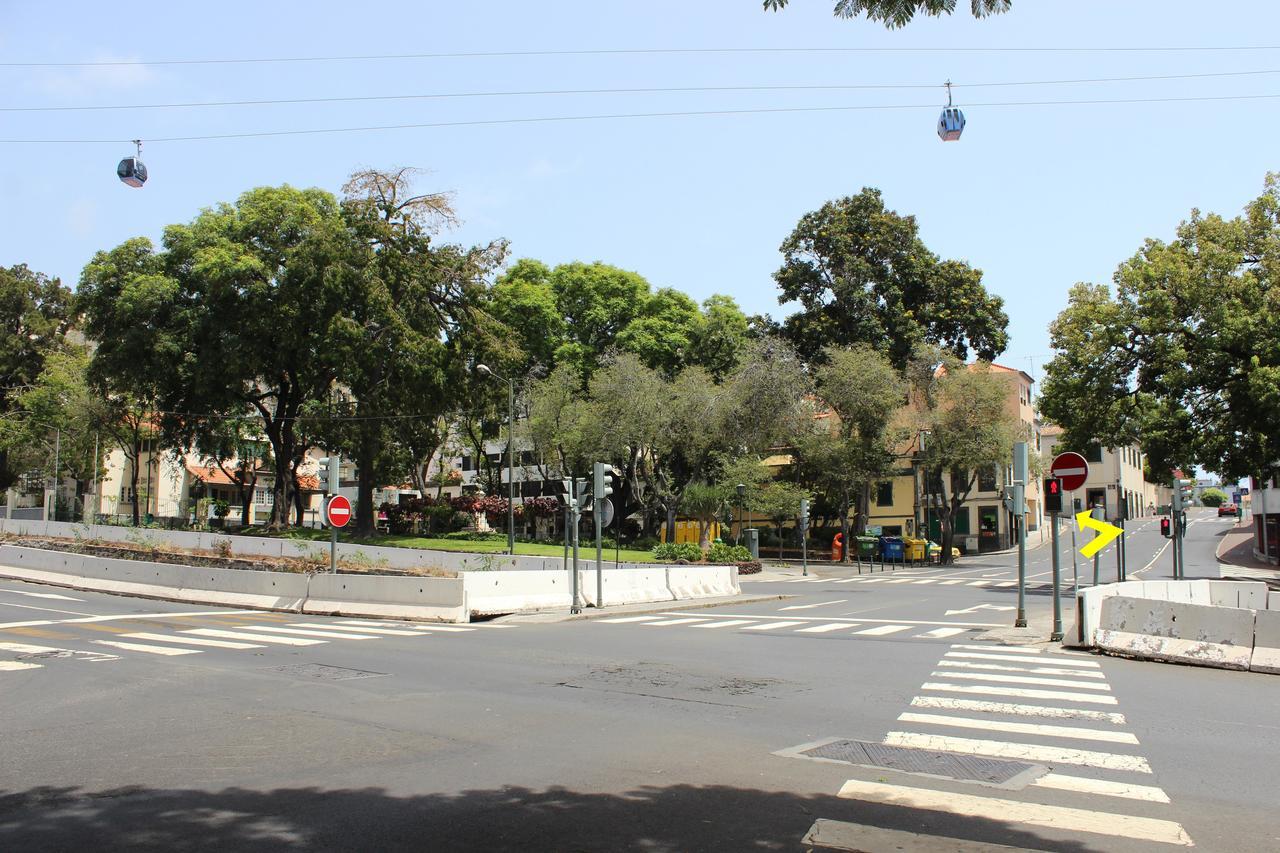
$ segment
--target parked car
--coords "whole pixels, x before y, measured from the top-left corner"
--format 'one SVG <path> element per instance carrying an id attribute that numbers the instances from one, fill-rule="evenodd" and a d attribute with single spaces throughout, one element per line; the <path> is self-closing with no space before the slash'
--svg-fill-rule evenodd
<path id="1" fill-rule="evenodd" d="M 1235 505 L 1230 503 L 1220 504 L 1217 513 L 1219 517 L 1226 516 L 1234 516 L 1238 513 Z"/>

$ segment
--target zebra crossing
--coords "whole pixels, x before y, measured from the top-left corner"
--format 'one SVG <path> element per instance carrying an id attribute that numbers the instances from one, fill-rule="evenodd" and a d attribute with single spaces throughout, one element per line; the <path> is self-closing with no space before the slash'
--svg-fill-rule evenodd
<path id="1" fill-rule="evenodd" d="M 861 575 L 845 578 L 797 577 L 765 582 L 796 584 L 811 584 L 815 583 L 833 585 L 859 584 L 908 585 L 931 585 L 981 587 L 990 588 L 1011 588 L 1017 586 L 1017 580 L 1004 580 L 981 578 L 950 578 L 943 576 L 925 577 L 913 575 L 895 575 L 887 573 L 871 575 Z M 1027 589 L 1052 589 L 1051 583 L 1027 583 Z M 749 582 L 751 578 L 743 578 L 744 582 Z"/>
<path id="2" fill-rule="evenodd" d="M 0 677 L 12 673 L 25 673 L 43 668 L 49 661 L 66 659 L 94 663 L 119 660 L 126 657 L 184 658 L 213 650 L 258 652 L 270 649 L 308 648 L 338 642 L 365 642 L 391 638 L 415 638 L 514 627 L 510 625 L 446 625 L 434 623 L 405 623 L 380 620 L 303 621 L 305 617 L 278 617 L 262 614 L 254 618 L 238 619 L 229 616 L 211 621 L 219 627 L 185 624 L 172 620 L 160 629 L 132 630 L 128 626 L 112 631 L 109 637 L 76 636 L 73 640 L 60 640 L 64 645 L 29 642 L 0 641 Z M 139 620 L 150 624 L 155 620 Z M 71 628 L 65 623 L 57 627 Z"/>
<path id="3" fill-rule="evenodd" d="M 930 621 L 796 616 L 715 614 L 701 615 L 678 612 L 665 613 L 602 618 L 591 620 L 597 624 L 622 624 L 650 627 L 676 627 L 709 630 L 731 629 L 761 633 L 771 632 L 821 636 L 843 636 L 879 638 L 940 640 L 999 627 L 992 623 L 963 623 Z"/>
<path id="4" fill-rule="evenodd" d="M 851 778 L 841 788 L 837 796 L 879 806 L 903 806 L 922 811 L 984 820 L 1010 825 L 1191 847 L 1192 840 L 1176 817 L 1168 794 L 1152 781 L 1154 772 L 1118 707 L 1100 663 L 1085 654 L 1051 652 L 1037 648 L 953 643 L 882 743 L 889 746 L 1033 763 L 1041 774 L 1024 783 L 1016 799 L 1006 790 L 985 794 L 948 791 L 921 784 L 896 784 L 879 774 L 875 782 Z"/>

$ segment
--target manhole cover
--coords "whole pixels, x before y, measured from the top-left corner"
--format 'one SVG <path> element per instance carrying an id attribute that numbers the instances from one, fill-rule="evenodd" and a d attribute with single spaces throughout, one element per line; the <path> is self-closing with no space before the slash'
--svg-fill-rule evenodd
<path id="1" fill-rule="evenodd" d="M 319 664 L 298 664 L 269 668 L 273 671 L 292 676 L 313 678 L 323 680 L 345 680 L 383 676 L 387 673 L 369 671 Z"/>
<path id="2" fill-rule="evenodd" d="M 865 767 L 890 770 L 1010 788 L 1020 788 L 1047 772 L 1048 768 L 1038 764 L 970 756 L 946 752 L 895 746 L 878 743 L 841 739 L 810 746 L 804 746 L 781 753 L 802 757 L 842 762 Z"/>

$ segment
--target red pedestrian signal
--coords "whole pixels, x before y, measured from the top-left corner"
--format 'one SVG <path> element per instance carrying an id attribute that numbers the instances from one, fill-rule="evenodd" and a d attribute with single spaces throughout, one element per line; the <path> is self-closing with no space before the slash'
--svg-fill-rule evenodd
<path id="1" fill-rule="evenodd" d="M 1161 519 L 1160 524 L 1160 531 L 1162 536 L 1168 538 L 1171 536 L 1171 520 L 1166 517 Z"/>
<path id="2" fill-rule="evenodd" d="M 1051 477 L 1044 480 L 1045 509 L 1047 513 L 1061 513 L 1063 509 L 1062 490 L 1063 492 L 1061 479 L 1056 477 Z"/>

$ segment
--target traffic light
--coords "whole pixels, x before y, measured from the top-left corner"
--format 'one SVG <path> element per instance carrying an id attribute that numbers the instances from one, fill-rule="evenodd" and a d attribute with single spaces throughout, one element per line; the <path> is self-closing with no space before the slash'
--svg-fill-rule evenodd
<path id="1" fill-rule="evenodd" d="M 610 466 L 606 463 L 596 462 L 593 468 L 593 495 L 597 512 L 601 508 L 605 499 L 613 493 L 610 474 Z"/>
<path id="2" fill-rule="evenodd" d="M 809 523 L 809 502 L 807 498 L 800 500 L 799 519 L 799 525 L 802 530 L 807 530 Z"/>
<path id="3" fill-rule="evenodd" d="M 1160 532 L 1163 537 L 1167 538 L 1171 537 L 1171 520 L 1167 516 L 1160 519 Z"/>
<path id="4" fill-rule="evenodd" d="M 1175 513 L 1179 513 L 1190 505 L 1192 493 L 1192 484 L 1190 480 L 1186 479 L 1175 479 L 1173 483 L 1172 506 Z"/>
<path id="5" fill-rule="evenodd" d="M 1061 478 L 1051 477 L 1044 480 L 1045 511 L 1049 513 L 1061 513 L 1063 508 L 1062 487 Z"/>
<path id="6" fill-rule="evenodd" d="M 340 484 L 340 456 L 336 454 L 327 457 L 323 457 L 318 460 L 318 478 L 326 483 L 326 493 L 332 495 L 338 493 Z"/>

